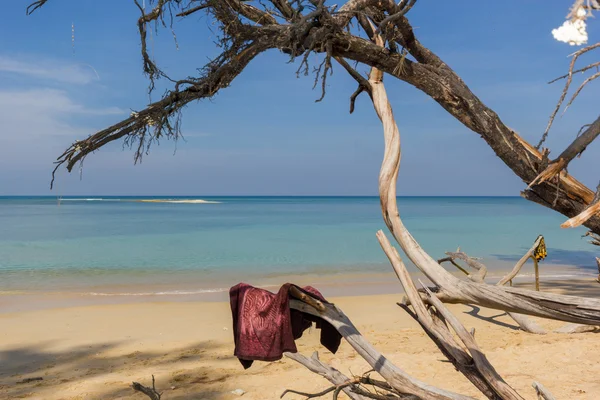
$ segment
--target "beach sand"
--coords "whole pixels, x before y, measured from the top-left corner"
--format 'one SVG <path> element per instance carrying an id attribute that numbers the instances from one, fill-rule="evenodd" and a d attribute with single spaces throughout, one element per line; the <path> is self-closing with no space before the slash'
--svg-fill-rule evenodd
<path id="1" fill-rule="evenodd" d="M 0 313 L 0 399 L 142 399 L 147 398 L 129 388 L 132 380 L 149 385 L 153 374 L 165 400 L 200 399 L 235 399 L 240 397 L 230 392 L 239 388 L 246 392 L 241 398 L 249 400 L 277 399 L 286 388 L 308 391 L 318 391 L 328 387 L 328 382 L 288 359 L 270 363 L 257 363 L 245 372 L 234 356 L 229 304 L 224 302 L 145 302 L 141 303 L 90 305 L 64 308 Z M 553 334 L 538 336 L 516 330 L 515 323 L 501 312 L 487 309 L 477 310 L 461 305 L 449 305 L 450 310 L 469 328 L 475 327 L 477 341 L 499 373 L 527 399 L 535 399 L 532 381 L 540 381 L 559 399 L 595 399 L 600 397 L 600 336 L 596 333 L 567 335 Z M 479 398 L 484 398 L 463 376 L 456 372 L 415 322 L 395 304 L 400 298 L 399 294 L 330 298 L 352 319 L 367 339 L 406 372 L 433 385 Z M 322 359 L 347 374 L 359 374 L 371 369 L 345 342 L 334 356 L 318 345 L 319 330 L 311 329 L 297 343 L 300 351 L 307 356 L 318 350 Z M 600 295 L 600 284 L 591 280 L 545 282 L 541 290 L 596 297 Z M 22 379 L 42 376 L 42 381 L 18 384 Z M 540 321 L 545 327 L 558 327 L 563 323 Z M 289 400 L 303 397 L 289 395 Z"/>

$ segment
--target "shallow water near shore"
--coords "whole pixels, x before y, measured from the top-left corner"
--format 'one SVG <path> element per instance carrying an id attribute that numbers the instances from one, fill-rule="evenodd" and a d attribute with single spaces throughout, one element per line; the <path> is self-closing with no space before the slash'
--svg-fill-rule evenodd
<path id="1" fill-rule="evenodd" d="M 0 297 L 21 296 L 49 294 L 91 298 L 137 296 L 222 298 L 230 286 L 242 281 L 273 288 L 286 281 L 309 283 L 319 282 L 331 288 L 350 285 L 359 293 L 372 292 L 381 293 L 393 278 L 389 265 L 375 238 L 375 231 L 384 229 L 377 197 L 181 197 L 171 198 L 95 196 L 59 199 L 48 197 L 0 197 Z M 490 270 L 490 278 L 510 269 L 540 233 L 545 236 L 549 257 L 541 264 L 542 278 L 553 279 L 594 276 L 597 272 L 592 248 L 582 236 L 585 229 L 568 230 L 560 229 L 563 216 L 519 198 L 497 197 L 411 197 L 399 199 L 400 212 L 409 230 L 433 257 L 440 258 L 459 247 L 472 256 L 481 257 Z M 523 273 L 531 274 L 530 268 Z"/>

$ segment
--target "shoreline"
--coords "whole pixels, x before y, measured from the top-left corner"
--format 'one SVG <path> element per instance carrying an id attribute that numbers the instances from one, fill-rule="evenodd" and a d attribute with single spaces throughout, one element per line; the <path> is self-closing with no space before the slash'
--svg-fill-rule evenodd
<path id="1" fill-rule="evenodd" d="M 8 313 L 84 306 L 130 304 L 157 302 L 187 303 L 194 302 L 227 302 L 229 289 L 241 281 L 271 291 L 277 291 L 282 284 L 289 282 L 302 286 L 313 286 L 318 288 L 325 297 L 390 295 L 403 293 L 402 288 L 393 272 L 357 272 L 353 271 L 321 274 L 314 273 L 302 274 L 290 274 L 259 276 L 245 275 L 246 280 L 233 277 L 227 281 L 208 283 L 203 281 L 174 284 L 138 284 L 134 283 L 97 286 L 92 286 L 83 290 L 55 290 L 51 291 L 29 290 L 0 290 L 0 315 Z M 543 265 L 540 269 L 540 285 L 547 286 L 562 282 L 576 282 L 587 283 L 596 279 L 598 275 L 597 271 L 592 272 L 591 269 L 557 265 Z M 513 281 L 516 286 L 533 287 L 534 281 L 534 271 L 528 271 L 531 267 L 526 265 Z M 486 282 L 495 283 L 510 270 L 493 269 L 488 271 Z M 413 279 L 428 282 L 427 278 L 420 272 L 410 272 Z M 458 277 L 465 277 L 461 272 L 449 270 Z"/>
<path id="2" fill-rule="evenodd" d="M 166 301 L 162 298 L 157 301 L 122 304 L 98 304 L 14 312 L 0 314 L 0 323 L 3 327 L 0 345 L 0 397 L 53 400 L 73 400 L 87 398 L 102 400 L 136 400 L 140 397 L 129 386 L 133 380 L 148 385 L 153 374 L 165 400 L 203 399 L 208 400 L 230 400 L 238 397 L 231 394 L 233 390 L 242 389 L 246 400 L 276 399 L 287 388 L 316 392 L 328 387 L 328 382 L 288 359 L 269 363 L 258 362 L 245 372 L 234 355 L 229 302 L 213 301 Z M 596 378 L 600 372 L 600 354 L 597 350 L 597 333 L 562 335 L 552 333 L 542 336 L 524 333 L 501 311 L 450 304 L 449 308 L 467 327 L 476 329 L 478 343 L 500 374 L 528 400 L 536 398 L 530 383 L 539 380 L 558 398 L 589 399 L 600 392 L 600 383 Z M 396 305 L 400 298 L 400 284 L 394 281 L 398 293 L 328 297 L 348 315 L 367 339 L 394 363 L 416 378 L 445 389 L 481 398 L 471 384 L 451 366 L 414 320 Z M 319 345 L 319 329 L 310 329 L 296 342 L 301 353 L 307 355 L 318 350 L 322 360 L 347 374 L 367 371 L 370 367 L 344 342 L 335 356 Z M 542 281 L 541 290 L 575 295 L 600 296 L 600 284 L 592 280 Z M 555 321 L 537 320 L 548 329 L 564 325 Z M 43 377 L 41 381 L 17 384 L 21 379 Z"/>

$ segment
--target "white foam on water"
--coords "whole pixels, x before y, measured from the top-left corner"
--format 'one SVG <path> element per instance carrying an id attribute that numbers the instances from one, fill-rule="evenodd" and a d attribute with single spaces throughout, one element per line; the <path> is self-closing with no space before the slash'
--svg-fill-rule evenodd
<path id="1" fill-rule="evenodd" d="M 215 293 L 224 292 L 230 290 L 227 288 L 215 288 L 213 289 L 184 290 L 161 291 L 157 292 L 144 292 L 132 293 L 128 292 L 122 293 L 114 293 L 94 292 L 86 293 L 87 295 L 96 296 L 150 296 L 173 295 L 191 295 L 211 293 Z"/>
<path id="2" fill-rule="evenodd" d="M 187 199 L 189 200 L 183 199 L 179 200 L 161 199 L 144 199 L 140 200 L 132 200 L 132 201 L 148 203 L 160 203 L 183 204 L 220 204 L 220 202 L 216 201 L 211 201 L 199 199 Z"/>
<path id="3" fill-rule="evenodd" d="M 130 202 L 153 203 L 159 203 L 182 204 L 219 204 L 222 203 L 218 201 L 214 201 L 199 199 L 119 199 L 113 198 L 109 199 L 101 198 L 62 198 L 58 201 L 99 201 L 124 202 Z"/>
<path id="4" fill-rule="evenodd" d="M 60 201 L 104 201 L 109 200 L 118 201 L 121 199 L 111 199 L 93 198 L 61 198 Z"/>

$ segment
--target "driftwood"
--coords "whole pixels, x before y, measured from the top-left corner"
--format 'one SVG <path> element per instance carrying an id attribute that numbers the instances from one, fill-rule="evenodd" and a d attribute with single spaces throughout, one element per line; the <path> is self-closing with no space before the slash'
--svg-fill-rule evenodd
<path id="1" fill-rule="evenodd" d="M 311 371 L 322 376 L 334 385 L 334 390 L 340 388 L 351 400 L 365 400 L 369 398 L 355 392 L 357 390 L 359 390 L 358 386 L 355 382 L 339 371 L 321 361 L 318 356 L 318 352 L 314 352 L 310 358 L 304 356 L 298 353 L 284 353 L 285 356 L 301 364 Z M 318 311 L 325 312 L 324 308 Z M 283 397 L 286 393 L 285 391 L 281 397 Z"/>
<path id="2" fill-rule="evenodd" d="M 405 266 L 396 250 L 392 246 L 383 232 L 379 230 L 377 237 L 382 248 L 389 260 L 406 293 L 415 311 L 412 313 L 407 306 L 401 305 L 423 328 L 440 349 L 453 364 L 462 373 L 483 393 L 490 399 L 499 398 L 499 394 L 506 394 L 508 399 L 522 399 L 513 389 L 500 384 L 502 380 L 493 369 L 489 370 L 487 364 L 482 372 L 477 365 L 477 361 L 458 344 L 443 321 L 448 321 L 449 313 L 438 299 L 431 296 L 431 292 L 427 289 L 427 294 L 431 302 L 442 315 L 443 320 L 434 313 L 430 313 L 420 296 Z M 468 342 L 472 345 L 471 340 L 464 336 L 466 329 L 456 327 L 451 323 L 453 328 L 463 343 Z M 481 355 L 479 349 L 477 354 Z M 480 363 L 484 363 L 480 358 Z M 472 368 L 475 363 L 476 368 Z M 467 333 L 471 338 L 471 334 Z"/>
<path id="3" fill-rule="evenodd" d="M 156 390 L 155 383 L 155 378 L 153 374 L 152 376 L 152 387 L 147 387 L 137 382 L 132 382 L 132 383 L 131 387 L 135 390 L 134 391 L 142 393 L 150 398 L 150 400 L 161 400 L 162 394 Z"/>
<path id="4" fill-rule="evenodd" d="M 399 393 L 413 395 L 423 399 L 447 399 L 460 400 L 470 399 L 470 397 L 450 392 L 442 389 L 436 388 L 408 375 L 405 371 L 396 366 L 383 355 L 370 343 L 365 339 L 352 322 L 339 308 L 332 304 L 325 304 L 325 312 L 319 312 L 311 306 L 298 300 L 290 300 L 290 307 L 297 310 L 318 316 L 333 325 L 352 347 L 371 367 L 375 371 L 384 378 L 391 388 Z"/>
<path id="5" fill-rule="evenodd" d="M 600 183 L 597 187 L 596 193 L 593 199 L 588 207 L 584 209 L 581 213 L 570 219 L 561 224 L 561 228 L 570 228 L 580 226 L 595 215 L 600 214 Z"/>
<path id="6" fill-rule="evenodd" d="M 600 134 L 600 118 L 597 118 L 582 134 L 577 136 L 575 140 L 557 157 L 557 159 L 551 162 L 546 169 L 542 172 L 530 183 L 529 187 L 539 184 L 548 180 L 557 175 L 560 171 L 564 170 L 573 159 L 584 151 Z"/>
<path id="7" fill-rule="evenodd" d="M 466 274 L 468 278 L 476 282 L 483 283 L 487 273 L 487 267 L 476 259 L 467 255 L 459 249 L 455 252 L 445 252 L 448 257 L 438 260 L 439 265 L 447 260 L 462 272 Z M 459 265 L 455 260 L 458 259 L 464 261 L 468 266 L 476 271 L 475 275 L 470 274 L 470 273 Z"/>
<path id="8" fill-rule="evenodd" d="M 520 271 L 527 260 L 531 258 L 534 260 L 535 274 L 536 290 L 540 291 L 539 290 L 539 273 L 537 265 L 537 260 L 533 256 L 535 251 L 543 238 L 541 235 L 535 241 L 533 245 L 521 258 L 515 265 L 512 270 L 499 281 L 496 285 L 502 286 L 511 281 L 515 278 Z"/>
<path id="9" fill-rule="evenodd" d="M 318 316 L 333 325 L 361 357 L 365 359 L 374 370 L 384 378 L 384 382 L 356 378 L 350 379 L 336 370 L 320 361 L 316 355 L 309 359 L 299 354 L 286 353 L 287 357 L 291 358 L 332 382 L 334 386 L 317 393 L 306 393 L 287 389 L 282 396 L 289 392 L 303 395 L 307 398 L 319 397 L 333 392 L 335 396 L 341 391 L 345 391 L 351 399 L 373 398 L 378 399 L 472 399 L 472 398 L 433 387 L 412 377 L 393 364 L 367 341 L 341 309 L 332 304 L 325 304 L 325 311 L 319 311 L 307 302 L 296 300 L 290 300 L 290 308 Z M 486 358 L 474 339 L 473 331 L 469 332 L 445 307 L 433 294 L 426 289 L 431 303 L 436 308 L 430 308 L 423 302 L 398 254 L 381 231 L 377 235 L 412 303 L 414 312 L 404 305 L 405 310 L 418 322 L 446 357 L 489 399 L 523 399 L 520 395 L 503 379 Z M 384 395 L 376 395 L 360 387 L 371 384 L 387 393 Z M 448 324 L 461 341 L 462 345 L 456 342 Z M 533 386 L 538 390 L 542 386 L 534 382 Z"/>
<path id="10" fill-rule="evenodd" d="M 447 252 L 448 257 L 438 261 L 438 263 L 445 261 L 449 261 L 466 274 L 472 281 L 483 283 L 487 269 L 485 265 L 474 258 L 469 256 L 463 252 L 458 251 L 456 252 Z M 535 271 L 535 280 L 536 290 L 539 290 L 539 272 L 537 262 L 534 254 L 544 237 L 540 236 L 536 239 L 533 245 L 517 263 L 514 268 L 495 285 L 501 286 L 512 281 L 515 278 L 529 258 L 533 259 Z M 525 315 L 507 311 L 507 315 L 515 321 L 523 331 L 536 334 L 548 334 L 547 330 L 543 328 Z M 553 331 L 555 333 L 571 334 L 597 331 L 599 327 L 590 325 L 572 324 L 568 324 Z M 463 260 L 471 267 L 477 270 L 478 274 L 472 275 L 455 262 L 456 259 Z M 411 303 L 405 301 L 406 305 Z"/>
<path id="11" fill-rule="evenodd" d="M 483 283 L 487 272 L 487 268 L 484 264 L 469 256 L 465 252 L 458 251 L 456 252 L 447 252 L 448 257 L 437 261 L 440 264 L 445 261 L 449 261 L 460 270 L 464 273 L 472 280 L 476 282 Z M 542 238 L 540 235 L 536 240 L 531 248 L 517 263 L 509 273 L 496 284 L 501 286 L 507 283 L 512 283 L 512 279 L 517 275 L 525 263 L 529 258 L 533 258 L 537 266 L 537 261 L 532 255 L 541 242 Z M 507 311 L 507 315 L 513 319 L 519 326 L 523 330 L 530 333 L 541 334 L 547 334 L 546 330 L 541 327 L 535 322 L 524 315 Z M 465 261 L 469 267 L 474 268 L 477 272 L 474 276 L 463 268 L 455 261 L 457 259 Z M 536 267 L 536 290 L 539 290 L 539 275 Z"/>
<path id="12" fill-rule="evenodd" d="M 308 295 L 300 290 L 294 286 L 290 286 L 289 295 L 310 305 L 316 309 L 320 311 L 324 311 L 324 306 L 322 302 Z"/>
<path id="13" fill-rule="evenodd" d="M 539 400 L 556 400 L 556 399 L 543 385 L 538 382 L 534 382 L 532 385 L 536 391 Z"/>
<path id="14" fill-rule="evenodd" d="M 485 395 L 490 399 L 523 399 L 509 384 L 507 384 L 487 359 L 477 344 L 472 334 L 448 311 L 440 300 L 429 289 L 424 288 L 429 301 L 434 308 L 428 307 L 419 294 L 397 251 L 392 246 L 383 232 L 379 230 L 377 237 L 383 250 L 390 261 L 409 299 L 414 311 L 410 310 L 406 304 L 402 307 L 417 321 L 446 357 Z M 309 301 L 290 300 L 290 307 L 301 311 L 319 316 L 333 325 L 360 356 L 364 358 L 375 371 L 382 376 L 392 389 L 390 395 L 412 395 L 422 399 L 467 399 L 468 397 L 432 387 L 412 377 L 394 365 L 374 348 L 360 333 L 347 316 L 333 304 L 324 304 L 325 311 L 320 311 L 310 305 Z M 383 75 L 378 69 L 372 68 L 367 84 L 359 82 L 369 92 L 378 115 L 383 123 L 385 135 L 385 154 L 380 177 L 380 187 L 381 201 L 385 219 L 392 233 L 402 239 L 409 234 L 403 226 L 397 211 L 395 189 L 400 157 L 400 146 L 398 130 L 382 83 Z M 422 260 L 426 254 L 411 237 L 412 241 L 413 258 L 413 262 Z M 448 324 L 463 344 L 456 342 Z M 332 390 L 326 390 L 316 395 L 324 395 Z M 380 44 L 382 39 L 375 37 Z M 467 257 L 468 262 L 472 263 L 472 259 Z M 472 284 L 485 285 L 481 282 Z M 347 388 L 352 388 L 349 381 Z M 480 266 L 479 271 L 486 270 Z M 308 364 L 305 358 L 303 364 Z"/>
<path id="15" fill-rule="evenodd" d="M 448 302 L 454 303 L 473 304 L 505 311 L 536 316 L 569 322 L 593 325 L 600 325 L 600 300 L 596 299 L 545 293 L 509 287 L 486 285 L 488 284 L 461 280 L 452 275 L 422 249 L 405 227 L 400 218 L 396 200 L 396 187 L 401 155 L 400 135 L 381 80 L 383 75 L 379 73 L 369 79 L 374 107 L 383 125 L 385 146 L 384 157 L 379 178 L 379 193 L 384 222 L 407 256 L 419 270 L 425 274 L 439 289 L 437 296 Z"/>
<path id="16" fill-rule="evenodd" d="M 462 79 L 437 55 L 421 44 L 405 14 L 414 6 L 415 0 L 403 0 L 398 4 L 390 0 L 349 0 L 339 8 L 326 5 L 324 0 L 297 1 L 275 0 L 248 3 L 241 0 L 185 2 L 174 0 L 160 0 L 148 15 L 140 6 L 141 15 L 138 21 L 145 72 L 153 85 L 155 79 L 165 75 L 147 54 L 146 37 L 148 23 L 160 21 L 171 7 L 179 8 L 179 16 L 186 17 L 200 11 L 208 13 L 220 31 L 218 43 L 223 52 L 204 68 L 200 77 L 174 81 L 174 88 L 161 99 L 120 122 L 70 146 L 56 161 L 56 169 L 63 165 L 70 171 L 87 156 L 114 140 L 121 139 L 136 148 L 136 162 L 158 138 L 180 138 L 180 110 L 193 101 L 211 97 L 231 83 L 256 56 L 271 49 L 276 49 L 301 60 L 299 73 L 309 73 L 308 59 L 312 52 L 324 54 L 324 61 L 316 70 L 315 85 L 321 84 L 323 98 L 333 59 L 338 61 L 358 83 L 359 89 L 351 96 L 351 108 L 360 92 L 367 92 L 383 125 L 385 148 L 379 179 L 379 192 L 384 222 L 404 253 L 435 286 L 435 293 L 426 287 L 423 301 L 402 263 L 400 256 L 380 231 L 377 237 L 405 288 L 414 310 L 402 305 L 419 323 L 449 360 L 483 393 L 490 399 L 518 399 L 522 398 L 498 374 L 477 345 L 474 338 L 445 307 L 442 302 L 472 304 L 516 313 L 590 325 L 600 325 L 600 300 L 553 294 L 484 283 L 482 268 L 468 281 L 453 276 L 423 250 L 402 223 L 396 201 L 396 187 L 401 155 L 400 136 L 383 83 L 384 73 L 408 83 L 432 98 L 466 127 L 480 135 L 502 161 L 529 186 L 522 194 L 524 198 L 551 208 L 570 218 L 576 217 L 596 235 L 600 234 L 600 218 L 592 212 L 596 198 L 593 191 L 563 170 L 574 152 L 569 149 L 556 167 L 556 179 L 543 181 L 537 178 L 548 166 L 548 151 L 535 148 L 509 127 L 470 90 Z M 387 398 L 464 399 L 468 397 L 431 386 L 412 377 L 392 363 L 368 343 L 348 318 L 335 305 L 319 303 L 300 293 L 292 293 L 291 307 L 317 315 L 331 323 L 386 382 L 371 384 L 385 391 Z M 314 360 L 296 357 L 298 361 L 322 373 L 337 386 L 322 392 L 336 395 L 343 390 L 357 391 L 366 382 L 354 377 L 342 383 L 336 383 L 346 378 Z M 574 145 L 577 155 L 597 136 L 597 131 L 590 130 Z M 362 77 L 346 60 L 351 60 L 371 67 L 369 79 Z M 153 379 L 152 390 L 134 382 L 134 388 L 154 399 L 160 399 Z M 354 33 L 348 24 L 355 18 L 369 38 Z M 552 398 L 540 384 L 534 383 L 535 390 L 547 399 Z M 27 11 L 32 12 L 48 1 L 38 0 Z M 570 79 L 577 53 L 571 65 L 568 83 Z M 598 44 L 589 47 L 585 51 L 597 48 Z"/>

